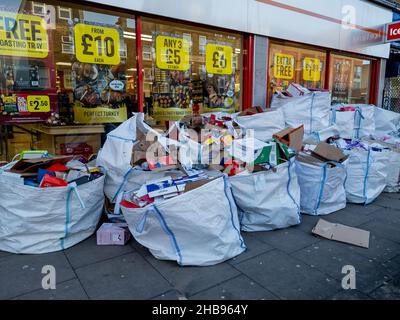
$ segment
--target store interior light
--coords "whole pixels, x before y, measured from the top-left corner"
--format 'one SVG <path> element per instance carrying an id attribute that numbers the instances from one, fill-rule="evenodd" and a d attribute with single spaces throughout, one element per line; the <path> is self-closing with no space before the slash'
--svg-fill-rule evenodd
<path id="1" fill-rule="evenodd" d="M 63 66 L 70 66 L 73 65 L 69 62 L 56 62 L 56 65 Z"/>
<path id="2" fill-rule="evenodd" d="M 130 32 L 124 31 L 123 34 L 124 38 L 131 39 L 136 39 L 136 33 L 132 32 Z M 143 34 L 141 36 L 141 40 L 149 42 L 152 42 L 152 37 L 151 35 Z"/>

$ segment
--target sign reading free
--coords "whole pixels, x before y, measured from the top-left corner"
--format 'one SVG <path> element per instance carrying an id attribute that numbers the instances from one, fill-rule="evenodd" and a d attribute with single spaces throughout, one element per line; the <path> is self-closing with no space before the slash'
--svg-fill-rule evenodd
<path id="1" fill-rule="evenodd" d="M 396 41 L 400 41 L 400 22 L 396 22 L 387 25 L 387 41 L 389 42 Z"/>
<path id="2" fill-rule="evenodd" d="M 278 79 L 293 79 L 294 75 L 294 56 L 289 54 L 276 53 L 274 56 L 274 65 L 273 69 L 274 73 L 274 77 Z"/>
<path id="3" fill-rule="evenodd" d="M 81 23 L 77 23 L 74 27 L 75 53 L 79 62 L 98 64 L 117 65 L 120 63 L 120 32 L 115 28 Z"/>
<path id="4" fill-rule="evenodd" d="M 174 70 L 185 71 L 189 69 L 190 65 L 189 61 L 190 59 L 190 44 L 188 40 L 181 38 L 166 36 L 157 35 L 156 40 L 156 62 L 157 68 L 167 70 Z"/>
<path id="5" fill-rule="evenodd" d="M 7 12 L 0 12 L 0 55 L 35 58 L 46 58 L 48 55 L 48 38 L 46 29 L 46 25 L 42 17 L 31 15 L 9 13 Z"/>

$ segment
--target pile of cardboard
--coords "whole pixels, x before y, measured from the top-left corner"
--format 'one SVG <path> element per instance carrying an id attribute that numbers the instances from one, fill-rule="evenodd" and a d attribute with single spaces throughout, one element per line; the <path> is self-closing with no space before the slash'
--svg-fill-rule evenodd
<path id="1" fill-rule="evenodd" d="M 13 165 L 5 170 L 2 174 L 3 177 L 11 182 L 23 185 L 28 185 L 34 187 L 44 188 L 55 187 L 65 187 L 71 184 L 80 185 L 96 179 L 103 175 L 99 167 L 88 166 L 86 159 L 82 157 L 78 157 L 78 159 L 73 159 L 73 156 L 52 156 L 44 157 L 40 156 L 38 157 L 30 157 L 26 159 L 22 159 L 18 161 Z"/>
<path id="2" fill-rule="evenodd" d="M 159 203 L 165 200 L 175 197 L 199 187 L 214 179 L 203 172 L 200 172 L 194 175 L 179 177 L 171 175 L 161 179 L 149 181 L 138 190 L 134 192 L 121 202 L 121 205 L 128 208 L 141 208 L 153 203 Z"/>

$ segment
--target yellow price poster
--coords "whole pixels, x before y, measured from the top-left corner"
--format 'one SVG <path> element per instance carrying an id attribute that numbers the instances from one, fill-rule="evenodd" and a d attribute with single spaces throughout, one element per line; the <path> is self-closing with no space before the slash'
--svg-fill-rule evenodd
<path id="1" fill-rule="evenodd" d="M 29 95 L 27 98 L 27 102 L 28 112 L 50 112 L 50 100 L 48 96 L 40 95 Z"/>
<path id="2" fill-rule="evenodd" d="M 206 69 L 207 73 L 214 74 L 232 75 L 232 60 L 233 52 L 232 47 L 224 45 L 216 44 L 206 44 Z"/>
<path id="3" fill-rule="evenodd" d="M 74 106 L 74 118 L 75 122 L 85 124 L 91 124 L 98 123 L 96 124 L 105 123 L 119 123 L 124 122 L 127 118 L 127 108 L 125 104 L 120 107 L 115 109 L 110 108 L 106 105 L 102 105 L 95 108 L 86 108 L 82 106 L 79 102 L 76 102 Z"/>
<path id="4" fill-rule="evenodd" d="M 190 57 L 190 44 L 188 40 L 181 38 L 166 36 L 157 35 L 156 40 L 156 64 L 157 68 L 165 70 L 174 70 L 185 71 L 189 69 L 190 65 L 189 61 Z"/>
<path id="5" fill-rule="evenodd" d="M 0 55 L 35 58 L 47 58 L 49 50 L 48 45 L 48 38 L 46 29 L 46 25 L 42 17 L 31 15 L 7 13 L 8 12 L 0 12 Z"/>
<path id="6" fill-rule="evenodd" d="M 320 59 L 314 58 L 306 57 L 304 58 L 303 67 L 303 80 L 308 81 L 320 81 L 321 77 L 320 64 L 321 63 Z"/>
<path id="7" fill-rule="evenodd" d="M 85 63 L 116 65 L 120 64 L 120 32 L 115 28 L 107 27 L 96 25 L 77 23 L 74 27 L 74 32 L 75 54 L 78 61 Z"/>
<path id="8" fill-rule="evenodd" d="M 274 77 L 278 79 L 293 79 L 294 75 L 294 57 L 295 56 L 287 54 L 277 53 L 274 56 L 274 67 L 273 69 L 274 73 Z"/>

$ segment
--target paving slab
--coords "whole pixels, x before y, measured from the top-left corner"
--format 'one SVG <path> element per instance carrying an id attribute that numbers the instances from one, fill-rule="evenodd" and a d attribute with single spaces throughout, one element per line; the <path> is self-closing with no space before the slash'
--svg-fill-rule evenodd
<path id="1" fill-rule="evenodd" d="M 278 299 L 276 296 L 259 285 L 255 282 L 244 275 L 240 275 L 221 284 L 196 294 L 190 297 L 191 300 L 274 300 Z"/>
<path id="2" fill-rule="evenodd" d="M 261 241 L 256 238 L 253 233 L 250 233 L 242 232 L 242 236 L 246 245 L 247 249 L 246 251 L 236 257 L 232 258 L 227 262 L 233 265 L 263 253 L 273 249 L 273 247 L 264 242 Z"/>
<path id="3" fill-rule="evenodd" d="M 395 242 L 400 243 L 400 224 L 392 223 L 387 223 L 389 222 L 382 219 L 375 219 L 359 226 L 359 228 L 366 229 L 364 230 L 369 230 L 371 233 L 387 239 L 391 240 Z"/>
<path id="4" fill-rule="evenodd" d="M 74 280 L 69 280 L 59 284 L 56 287 L 56 289 L 49 289 L 47 290 L 41 289 L 13 298 L 16 300 L 87 300 L 88 297 L 85 292 L 78 279 L 72 279 Z"/>
<path id="5" fill-rule="evenodd" d="M 183 266 L 179 266 L 176 262 L 170 261 L 159 260 L 150 255 L 149 254 L 146 258 L 156 270 L 162 274 L 178 292 L 180 292 L 186 296 L 190 296 L 198 292 L 214 286 L 239 275 L 240 273 L 229 264 L 225 262 L 217 265 L 200 267 Z"/>
<path id="6" fill-rule="evenodd" d="M 15 254 L 4 257 L 0 259 L 0 299 L 8 299 L 42 288 L 42 279 L 47 274 L 42 274 L 42 268 L 47 265 L 55 266 L 56 274 L 56 284 L 75 278 L 74 272 L 63 253 L 64 252 L 55 252 L 51 253 L 38 255 L 19 255 Z"/>
<path id="7" fill-rule="evenodd" d="M 387 194 L 382 194 L 373 204 L 387 208 L 400 209 L 400 199 L 392 197 L 387 196 Z"/>
<path id="8" fill-rule="evenodd" d="M 292 227 L 292 228 L 263 232 L 257 232 L 253 233 L 253 236 L 275 248 L 279 249 L 288 253 L 290 253 L 301 249 L 321 240 L 310 233 L 312 232 L 307 233 Z"/>
<path id="9" fill-rule="evenodd" d="M 299 260 L 294 258 L 286 253 L 278 250 L 273 250 L 241 263 L 234 267 L 239 270 L 253 280 L 281 299 L 325 299 L 337 293 L 341 288 L 339 282 L 328 276 L 315 268 L 311 267 Z"/>
<path id="10" fill-rule="evenodd" d="M 134 249 L 128 244 L 124 246 L 115 245 L 105 246 L 98 246 L 96 240 L 96 236 L 94 235 L 82 242 L 64 251 L 69 261 L 74 268 L 77 268 L 95 263 L 126 254 L 134 251 Z"/>
<path id="11" fill-rule="evenodd" d="M 329 300 L 372 300 L 372 298 L 368 295 L 361 292 L 355 289 L 350 289 L 344 290 L 343 288 L 343 290 L 336 294 L 332 297 L 329 298 Z"/>
<path id="12" fill-rule="evenodd" d="M 167 281 L 149 264 L 137 253 L 131 253 L 76 269 L 76 273 L 90 299 L 149 299 L 172 289 Z"/>
<path id="13" fill-rule="evenodd" d="M 370 295 L 373 299 L 380 300 L 400 300 L 400 275 L 391 280 L 381 286 L 372 292 Z"/>
<path id="14" fill-rule="evenodd" d="M 177 290 L 169 290 L 169 291 L 164 293 L 153 298 L 151 299 L 154 300 L 188 300 L 188 298 Z"/>
<path id="15" fill-rule="evenodd" d="M 346 274 L 342 274 L 342 268 L 347 265 L 355 266 L 356 274 L 356 288 L 364 293 L 368 293 L 380 286 L 386 281 L 390 279 L 390 275 L 377 263 L 372 260 L 365 257 L 349 249 L 346 244 L 329 240 L 324 240 L 317 244 L 301 250 L 292 255 L 305 263 L 318 269 L 339 281 L 341 281 Z"/>
<path id="16" fill-rule="evenodd" d="M 372 220 L 373 218 L 374 217 L 369 214 L 367 214 L 360 209 L 359 208 L 357 212 L 354 208 L 354 210 L 343 209 L 338 211 L 324 216 L 320 216 L 320 218 L 330 222 L 338 223 L 353 227 L 357 227 L 367 222 Z M 377 208 L 377 210 L 378 210 L 383 208 Z"/>

